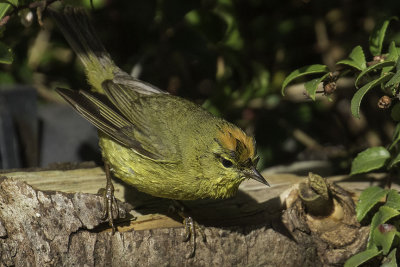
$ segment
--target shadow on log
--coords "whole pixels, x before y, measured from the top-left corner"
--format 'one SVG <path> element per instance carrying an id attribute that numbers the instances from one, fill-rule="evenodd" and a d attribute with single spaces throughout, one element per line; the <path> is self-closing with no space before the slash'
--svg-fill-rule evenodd
<path id="1" fill-rule="evenodd" d="M 287 196 L 293 197 L 293 187 L 305 178 L 292 175 L 279 174 L 267 176 L 273 187 L 269 189 L 249 181 L 245 182 L 236 198 L 220 201 L 204 201 L 186 202 L 192 216 L 205 226 L 206 242 L 197 241 L 196 255 L 191 259 L 185 256 L 190 250 L 189 243 L 182 242 L 184 231 L 179 218 L 168 212 L 169 201 L 142 195 L 130 187 L 126 188 L 121 184 L 115 184 L 118 198 L 129 203 L 121 202 L 118 232 L 113 236 L 107 224 L 102 218 L 103 198 L 93 193 L 104 184 L 105 178 L 102 168 L 86 168 L 73 170 L 51 170 L 15 171 L 4 173 L 0 181 L 0 228 L 1 264 L 7 266 L 22 266 L 26 265 L 47 266 L 152 266 L 156 265 L 179 266 L 314 266 L 342 264 L 348 256 L 358 252 L 364 248 L 369 228 L 359 226 L 354 220 L 335 225 L 328 233 L 315 228 L 316 222 L 328 217 L 313 217 L 312 224 L 306 210 L 302 204 L 293 200 L 291 205 L 286 211 L 281 203 L 285 203 Z M 338 237 L 335 233 L 343 233 L 343 227 L 350 227 L 355 238 L 341 244 L 337 242 L 330 246 L 330 238 Z M 332 180 L 342 180 L 347 177 L 337 177 Z M 364 188 L 371 185 L 365 182 Z"/>

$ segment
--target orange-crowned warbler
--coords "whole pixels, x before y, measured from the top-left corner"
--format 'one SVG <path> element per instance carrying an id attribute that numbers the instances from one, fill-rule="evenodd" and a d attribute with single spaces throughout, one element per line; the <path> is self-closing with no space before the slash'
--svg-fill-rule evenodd
<path id="1" fill-rule="evenodd" d="M 220 118 L 216 117 L 196 104 L 177 96 L 171 95 L 149 84 L 132 77 L 116 66 L 98 38 L 86 13 L 80 9 L 66 8 L 63 13 L 50 10 L 63 34 L 84 65 L 88 81 L 93 91 L 77 91 L 58 88 L 57 90 L 72 106 L 78 112 L 99 130 L 99 142 L 106 167 L 108 166 L 113 175 L 141 191 L 154 196 L 177 200 L 192 200 L 206 198 L 227 198 L 235 195 L 241 182 L 249 177 L 267 185 L 268 183 L 256 169 L 257 158 L 254 138 L 249 136 L 236 126 Z M 113 189 L 110 177 L 108 174 L 105 198 L 107 206 L 106 213 L 110 224 L 113 228 Z"/>

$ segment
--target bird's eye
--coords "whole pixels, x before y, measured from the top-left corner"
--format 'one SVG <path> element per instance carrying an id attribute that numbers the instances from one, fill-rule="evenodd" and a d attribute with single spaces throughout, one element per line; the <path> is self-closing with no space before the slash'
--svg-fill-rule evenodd
<path id="1" fill-rule="evenodd" d="M 227 159 L 222 159 L 222 163 L 224 167 L 229 168 L 233 166 L 233 165 L 232 161 L 231 161 Z"/>

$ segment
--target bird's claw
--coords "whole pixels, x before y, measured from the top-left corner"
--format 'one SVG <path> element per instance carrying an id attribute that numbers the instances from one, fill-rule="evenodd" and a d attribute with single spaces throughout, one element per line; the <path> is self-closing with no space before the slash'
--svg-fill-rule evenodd
<path id="1" fill-rule="evenodd" d="M 202 237 L 203 242 L 206 242 L 206 236 L 203 229 L 197 222 L 193 220 L 193 218 L 189 216 L 184 218 L 183 223 L 185 227 L 185 233 L 183 241 L 186 242 L 190 240 L 191 246 L 192 247 L 191 252 L 186 256 L 189 258 L 193 257 L 195 253 L 196 247 L 196 231 L 198 231 Z"/>
<path id="2" fill-rule="evenodd" d="M 114 225 L 114 218 L 118 218 L 119 216 L 119 209 L 117 201 L 114 195 L 114 187 L 111 180 L 111 176 L 108 164 L 105 164 L 105 168 L 107 181 L 106 187 L 103 193 L 104 204 L 104 208 L 103 212 L 102 219 L 108 221 L 109 225 L 112 229 L 112 234 L 114 234 L 116 230 L 115 226 Z"/>
<path id="3" fill-rule="evenodd" d="M 173 205 L 170 205 L 169 210 L 171 212 L 176 212 L 182 219 L 183 217 L 183 224 L 185 228 L 185 233 L 183 239 L 184 243 L 190 240 L 191 247 L 191 251 L 185 257 L 190 258 L 194 256 L 196 248 L 196 239 L 197 233 L 195 232 L 199 232 L 202 238 L 203 242 L 206 242 L 206 235 L 205 235 L 203 227 L 198 224 L 191 216 L 187 216 L 184 212 L 185 208 L 184 204 L 179 201 L 175 200 L 174 202 L 173 200 Z"/>

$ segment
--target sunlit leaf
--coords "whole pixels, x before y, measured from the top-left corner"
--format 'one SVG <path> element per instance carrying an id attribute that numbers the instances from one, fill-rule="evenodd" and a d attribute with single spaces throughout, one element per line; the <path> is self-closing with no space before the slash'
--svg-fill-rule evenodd
<path id="1" fill-rule="evenodd" d="M 350 258 L 345 262 L 344 267 L 356 267 L 379 255 L 382 252 L 377 249 L 378 248 L 374 248 L 372 249 L 366 250 L 355 255 Z"/>
<path id="2" fill-rule="evenodd" d="M 315 100 L 316 90 L 317 92 L 318 86 L 319 84 L 325 80 L 325 79 L 329 74 L 330 73 L 326 73 L 325 75 L 319 78 L 314 79 L 309 81 L 304 84 L 306 90 L 308 94 L 312 100 Z"/>
<path id="3" fill-rule="evenodd" d="M 394 74 L 388 74 L 386 75 L 378 78 L 368 83 L 361 88 L 357 90 L 357 91 L 353 96 L 352 100 L 351 101 L 351 113 L 352 113 L 354 117 L 358 118 L 361 116 L 359 115 L 361 102 L 366 93 L 371 89 L 377 85 L 385 82 L 389 80 L 393 75 Z"/>
<path id="4" fill-rule="evenodd" d="M 361 71 L 365 69 L 366 67 L 366 62 L 364 53 L 361 46 L 356 46 L 352 51 L 350 54 L 348 59 L 340 60 L 342 61 L 337 62 L 338 65 L 341 64 L 349 66 Z"/>
<path id="5" fill-rule="evenodd" d="M 370 235 L 367 246 L 368 249 L 372 248 L 376 246 L 375 231 L 376 228 L 381 227 L 380 229 L 383 233 L 384 229 L 383 224 L 384 224 L 389 220 L 394 217 L 399 216 L 400 212 L 390 207 L 386 206 L 381 206 L 378 211 L 373 217 L 371 222 L 370 231 Z M 396 231 L 393 232 L 396 233 Z"/>
<path id="6" fill-rule="evenodd" d="M 363 191 L 362 192 L 356 206 L 356 210 L 357 220 L 360 221 L 364 218 L 369 211 L 384 197 L 388 194 L 388 190 L 382 188 L 377 186 L 373 186 L 368 188 Z"/>
<path id="7" fill-rule="evenodd" d="M 308 75 L 329 72 L 329 68 L 325 65 L 315 64 L 317 65 L 313 65 L 305 66 L 294 71 L 287 76 L 283 82 L 281 92 L 283 96 L 284 94 L 284 90 L 288 84 L 294 80 L 295 79 Z"/>
<path id="8" fill-rule="evenodd" d="M 361 71 L 362 70 L 357 63 L 350 59 L 344 59 L 339 61 L 335 64 L 340 65 L 345 65 L 356 69 Z"/>
<path id="9" fill-rule="evenodd" d="M 353 161 L 351 168 L 351 175 L 368 172 L 372 170 L 378 169 L 384 167 L 386 162 L 390 158 L 390 154 L 386 148 L 382 147 L 371 147 L 359 153 Z"/>
<path id="10" fill-rule="evenodd" d="M 375 245 L 382 248 L 382 252 L 384 256 L 385 255 L 388 254 L 392 246 L 397 231 L 395 226 L 388 224 L 382 224 L 375 228 L 375 229 L 373 233 L 373 237 Z M 389 230 L 384 230 L 387 229 Z"/>
<path id="11" fill-rule="evenodd" d="M 400 195 L 396 190 L 392 189 L 388 192 L 387 197 L 387 199 L 385 205 L 386 206 L 390 207 L 397 210 L 400 210 Z"/>
<path id="12" fill-rule="evenodd" d="M 381 267 L 397 267 L 397 263 L 396 256 L 397 249 L 395 247 L 389 254 L 386 258 L 386 260 L 382 263 Z"/>

